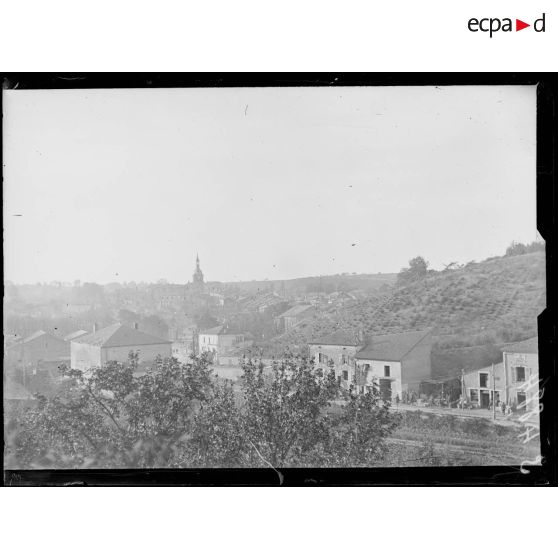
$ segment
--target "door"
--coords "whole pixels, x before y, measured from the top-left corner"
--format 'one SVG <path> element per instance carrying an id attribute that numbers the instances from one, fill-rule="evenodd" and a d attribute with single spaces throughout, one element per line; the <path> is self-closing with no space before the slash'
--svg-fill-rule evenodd
<path id="1" fill-rule="evenodd" d="M 488 408 L 490 404 L 490 395 L 488 391 L 481 390 L 481 399 L 480 404 L 481 402 L 481 408 Z"/>
<path id="2" fill-rule="evenodd" d="M 392 397 L 391 388 L 391 384 L 390 380 L 380 379 L 380 395 L 383 401 L 391 401 L 391 395 Z"/>
<path id="3" fill-rule="evenodd" d="M 525 410 L 526 406 L 526 394 L 523 392 L 518 392 L 517 395 L 517 403 L 518 411 L 521 412 Z"/>

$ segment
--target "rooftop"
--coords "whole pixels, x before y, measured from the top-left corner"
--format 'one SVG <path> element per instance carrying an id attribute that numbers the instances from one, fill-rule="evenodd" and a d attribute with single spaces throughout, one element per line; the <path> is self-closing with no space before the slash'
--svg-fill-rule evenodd
<path id="1" fill-rule="evenodd" d="M 64 337 L 64 341 L 70 341 L 82 336 L 88 333 L 86 330 L 78 330 L 69 334 Z"/>
<path id="2" fill-rule="evenodd" d="M 171 341 L 164 339 L 155 336 L 133 328 L 120 323 L 116 323 L 89 334 L 82 336 L 72 341 L 75 343 L 85 344 L 103 347 L 123 347 L 141 345 L 166 344 L 171 344 Z"/>
<path id="3" fill-rule="evenodd" d="M 355 331 L 339 330 L 335 332 L 327 335 L 318 337 L 310 342 L 310 344 L 321 345 L 355 346 L 359 346 L 363 343 L 359 339 L 359 334 Z"/>
<path id="4" fill-rule="evenodd" d="M 538 337 L 534 337 L 529 339 L 505 345 L 502 348 L 503 352 L 512 353 L 538 354 Z"/>
<path id="5" fill-rule="evenodd" d="M 417 331 L 411 331 L 399 333 L 373 336 L 367 343 L 365 347 L 354 356 L 358 359 L 396 361 L 400 360 L 408 353 L 430 333 L 430 330 L 421 330 Z"/>
<path id="6" fill-rule="evenodd" d="M 227 325 L 220 325 L 211 328 L 205 329 L 200 331 L 199 334 L 212 335 L 242 335 L 240 334 L 248 335 L 244 332 L 238 330 Z"/>
<path id="7" fill-rule="evenodd" d="M 280 315 L 279 317 L 291 317 L 296 316 L 310 309 L 311 309 L 315 308 L 311 305 L 298 305 L 291 308 Z"/>

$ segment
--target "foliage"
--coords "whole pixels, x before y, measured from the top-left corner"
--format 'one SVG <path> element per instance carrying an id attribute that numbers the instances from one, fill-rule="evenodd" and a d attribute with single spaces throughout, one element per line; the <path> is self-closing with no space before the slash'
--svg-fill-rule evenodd
<path id="1" fill-rule="evenodd" d="M 375 388 L 365 395 L 347 394 L 341 391 L 331 370 L 324 372 L 315 370 L 313 360 L 287 353 L 268 370 L 261 361 L 246 360 L 243 364 L 244 375 L 239 385 L 219 381 L 212 373 L 205 355 L 194 357 L 191 363 L 181 364 L 175 359 L 158 359 L 151 368 L 141 370 L 136 354 L 131 353 L 129 362 L 123 364 L 112 362 L 87 374 L 74 370 L 67 371 L 68 385 L 63 392 L 49 399 L 41 398 L 37 407 L 17 412 L 8 424 L 7 455 L 9 466 L 18 468 L 49 467 L 222 467 L 369 466 L 380 460 L 387 450 L 385 439 L 397 424 L 397 418 L 381 400 Z M 346 399 L 338 414 L 329 413 L 332 401 Z"/>
<path id="2" fill-rule="evenodd" d="M 397 280 L 399 284 L 413 283 L 426 277 L 428 273 L 428 263 L 422 256 L 417 256 L 409 261 L 409 267 L 402 269 L 398 275 Z"/>
<path id="3" fill-rule="evenodd" d="M 518 243 L 514 241 L 506 250 L 505 256 L 513 256 L 522 255 L 534 252 L 541 251 L 545 252 L 545 243 L 541 241 L 535 241 L 529 244 Z"/>

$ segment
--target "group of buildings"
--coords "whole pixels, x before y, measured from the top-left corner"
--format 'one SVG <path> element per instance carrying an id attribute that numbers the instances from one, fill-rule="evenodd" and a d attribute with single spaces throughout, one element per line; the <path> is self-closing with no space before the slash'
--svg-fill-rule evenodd
<path id="1" fill-rule="evenodd" d="M 111 361 L 126 361 L 131 352 L 137 353 L 140 363 L 150 363 L 158 356 L 164 358 L 173 357 L 186 363 L 193 354 L 206 354 L 215 365 L 235 366 L 254 345 L 254 336 L 245 329 L 229 326 L 226 322 L 217 326 L 204 328 L 190 327 L 187 333 L 172 341 L 141 330 L 137 324 L 115 323 L 103 328 L 93 325 L 91 332 L 80 329 L 63 337 L 41 330 L 6 347 L 4 352 L 5 368 L 10 371 L 5 387 L 8 397 L 30 399 L 32 390 L 45 391 L 59 379 L 59 367 L 64 366 L 83 371 L 102 366 Z M 377 386 L 383 399 L 403 400 L 408 393 L 419 393 L 424 385 L 433 382 L 431 361 L 432 335 L 430 329 L 368 336 L 363 332 L 339 331 L 311 340 L 308 346 L 318 370 L 332 369 L 341 387 L 363 393 Z M 472 407 L 488 408 L 501 403 L 530 411 L 538 407 L 538 346 L 537 337 L 502 347 L 502 361 L 490 367 L 464 373 L 461 377 L 461 401 Z M 289 332 L 317 315 L 317 306 L 301 302 L 289 308 L 286 300 L 275 293 L 262 293 L 243 302 L 246 309 L 262 314 L 271 314 L 276 333 Z M 162 286 L 159 293 L 161 305 L 197 304 L 195 300 L 220 305 L 219 300 L 210 300 L 198 257 L 191 283 L 178 289 L 173 286 Z"/>
<path id="2" fill-rule="evenodd" d="M 431 363 L 432 334 L 429 330 L 368 336 L 364 334 L 340 331 L 312 340 L 309 344 L 310 355 L 314 358 L 318 370 L 333 370 L 341 386 L 362 393 L 377 385 L 384 399 L 402 399 L 405 392 L 419 393 L 423 384 L 432 380 Z M 190 357 L 191 351 L 178 355 L 173 343 L 140 330 L 134 326 L 117 323 L 89 332 L 79 330 L 61 338 L 44 331 L 39 331 L 6 349 L 5 364 L 19 373 L 10 377 L 10 389 L 23 393 L 21 387 L 29 392 L 34 387 L 56 379 L 58 368 L 62 365 L 84 371 L 105 365 L 109 361 L 127 361 L 130 352 L 138 353 L 139 363 L 150 363 L 158 356 L 168 358 L 172 356 L 184 361 Z M 531 412 L 539 406 L 538 339 L 534 338 L 504 346 L 502 361 L 492 366 L 464 373 L 461 379 L 463 400 L 473 407 L 486 408 L 503 403 Z M 198 332 L 197 352 L 208 354 L 215 364 L 237 366 L 241 357 L 255 344 L 250 334 L 221 325 Z"/>

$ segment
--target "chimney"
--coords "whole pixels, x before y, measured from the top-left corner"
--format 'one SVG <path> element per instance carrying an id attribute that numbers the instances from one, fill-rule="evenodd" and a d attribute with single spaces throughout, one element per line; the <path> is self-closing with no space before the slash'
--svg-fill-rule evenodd
<path id="1" fill-rule="evenodd" d="M 98 324 L 96 323 L 97 322 L 93 323 L 93 333 L 96 333 L 98 328 Z"/>

